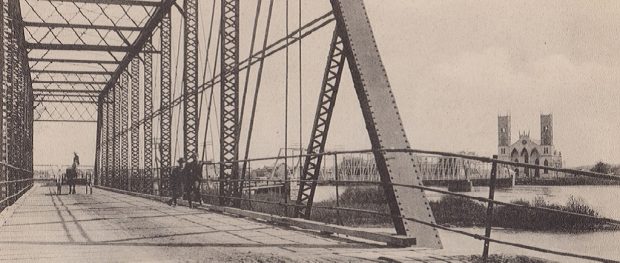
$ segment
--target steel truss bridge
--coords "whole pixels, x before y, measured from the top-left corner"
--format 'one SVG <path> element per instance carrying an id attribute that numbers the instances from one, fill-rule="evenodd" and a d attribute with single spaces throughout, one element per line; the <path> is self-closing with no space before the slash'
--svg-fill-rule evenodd
<path id="1" fill-rule="evenodd" d="M 174 162 L 176 139 L 182 142 L 182 154 L 187 160 L 195 155 L 204 157 L 208 134 L 217 136 L 218 152 L 210 156 L 217 161 L 203 161 L 203 178 L 209 178 L 211 187 L 200 195 L 213 209 L 265 218 L 261 213 L 249 214 L 254 202 L 282 208 L 281 216 L 311 220 L 313 210 L 320 209 L 365 213 L 391 218 L 397 236 L 390 237 L 356 233 L 331 225 L 328 232 L 340 232 L 395 244 L 437 248 L 443 247 L 437 229 L 455 232 L 485 241 L 485 256 L 491 241 L 551 254 L 598 260 L 596 256 L 557 251 L 493 239 L 488 225 L 485 236 L 461 232 L 437 224 L 424 191 L 448 192 L 423 186 L 422 179 L 429 168 L 417 161 L 416 156 L 429 155 L 466 160 L 491 167 L 489 177 L 493 183 L 499 165 L 545 169 L 533 164 L 513 163 L 490 158 L 411 149 L 363 1 L 353 0 L 325 0 L 326 13 L 302 21 L 302 4 L 296 5 L 298 17 L 291 18 L 289 4 L 298 1 L 286 1 L 285 34 L 277 31 L 274 10 L 281 10 L 283 2 L 271 0 L 244 1 L 234 0 L 200 1 L 193 0 L 0 0 L 0 44 L 1 92 L 0 145 L 0 196 L 2 207 L 13 205 L 33 184 L 33 122 L 96 122 L 96 154 L 94 172 L 95 184 L 103 189 L 163 200 L 170 196 L 170 175 Z M 249 158 L 251 139 L 255 122 L 258 96 L 268 57 L 286 54 L 286 83 L 288 92 L 290 50 L 298 46 L 299 64 L 302 68 L 302 41 L 316 32 L 331 30 L 331 43 L 324 47 L 326 58 L 322 82 L 315 85 L 320 89 L 313 122 L 304 152 L 271 158 Z M 344 73 L 350 74 L 372 148 L 364 151 L 324 152 L 342 77 Z M 323 180 L 343 184 L 367 184 L 380 187 L 387 201 L 388 213 L 343 207 L 313 207 L 317 187 Z M 277 160 L 298 162 L 298 176 L 292 180 L 287 168 L 282 179 L 263 179 L 284 184 L 283 200 L 275 202 L 252 199 L 252 182 L 262 180 L 253 176 L 253 163 Z M 371 172 L 379 177 L 354 181 L 337 177 L 339 158 L 348 154 L 365 154 L 373 157 Z M 616 180 L 615 176 L 556 168 L 546 168 L 570 174 Z M 491 217 L 493 205 L 511 205 L 493 199 L 493 185 L 489 198 L 472 198 L 488 205 Z M 328 158 L 333 158 L 334 178 L 320 178 Z M 250 13 L 242 13 L 240 4 L 257 5 Z M 321 229 L 319 225 L 303 221 L 305 225 Z M 616 224 L 616 219 L 595 218 Z M 291 193 L 291 183 L 298 191 Z M 241 28 L 249 22 L 251 28 Z"/>

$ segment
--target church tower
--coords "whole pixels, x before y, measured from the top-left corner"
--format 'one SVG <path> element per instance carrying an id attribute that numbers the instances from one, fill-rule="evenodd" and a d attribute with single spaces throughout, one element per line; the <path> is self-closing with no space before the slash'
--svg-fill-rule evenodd
<path id="1" fill-rule="evenodd" d="M 511 116 L 498 116 L 498 154 L 502 157 L 509 155 L 509 148 L 511 144 Z"/>
<path id="2" fill-rule="evenodd" d="M 542 115 L 540 116 L 541 124 L 541 145 L 549 145 L 547 146 L 553 145 L 553 123 L 552 119 L 553 119 L 551 114 L 547 115 Z"/>
<path id="3" fill-rule="evenodd" d="M 498 119 L 498 146 L 510 146 L 511 142 L 511 117 L 509 116 L 499 116 Z"/>

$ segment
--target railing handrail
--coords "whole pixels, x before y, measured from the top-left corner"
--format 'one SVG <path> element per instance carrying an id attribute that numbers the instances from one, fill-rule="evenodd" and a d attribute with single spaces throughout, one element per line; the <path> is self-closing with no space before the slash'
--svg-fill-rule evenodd
<path id="1" fill-rule="evenodd" d="M 5 166 L 12 169 L 16 170 L 20 170 L 28 173 L 33 173 L 33 171 L 31 171 L 18 167 L 15 166 L 7 163 L 5 162 L 0 162 L 0 165 Z"/>
<path id="2" fill-rule="evenodd" d="M 286 180 L 270 179 L 231 179 L 227 180 L 215 179 L 202 179 L 201 182 L 218 182 L 222 181 L 237 182 L 272 182 L 275 184 L 263 186 L 277 186 L 281 183 L 283 185 L 288 182 L 311 182 L 333 184 L 339 183 L 340 184 L 375 185 L 377 186 L 382 185 L 387 185 L 411 188 L 460 197 L 475 200 L 481 202 L 491 202 L 500 205 L 533 210 L 576 216 L 599 220 L 620 226 L 620 220 L 577 213 L 549 208 L 517 204 L 499 201 L 483 197 L 477 197 L 443 190 L 425 186 L 391 183 L 386 183 L 378 181 L 339 180 L 306 180 L 292 179 L 285 181 Z M 247 188 L 256 187 L 249 184 Z M 243 184 L 241 188 L 246 188 Z"/>
<path id="3" fill-rule="evenodd" d="M 8 181 L 0 181 L 0 184 L 4 184 L 17 183 L 21 182 L 30 181 L 34 180 L 34 178 L 25 178 L 27 179 L 23 179 Z"/>
<path id="4" fill-rule="evenodd" d="M 548 166 L 532 164 L 515 162 L 480 156 L 476 156 L 438 151 L 414 149 L 364 149 L 362 150 L 336 151 L 328 151 L 319 153 L 305 154 L 295 154 L 284 156 L 268 157 L 250 158 L 242 160 L 235 160 L 227 162 L 219 162 L 207 161 L 201 162 L 201 165 L 217 165 L 235 163 L 262 161 L 275 160 L 288 158 L 313 157 L 317 156 L 350 154 L 365 153 L 378 153 L 382 152 L 387 153 L 413 153 L 435 155 L 439 156 L 460 158 L 479 161 L 486 163 L 495 163 L 512 166 L 536 169 L 544 169 L 559 172 L 584 176 L 605 179 L 609 180 L 620 181 L 620 176 L 606 174 L 594 172 Z"/>
<path id="5" fill-rule="evenodd" d="M 459 158 L 497 165 L 542 169 L 576 175 L 619 181 L 620 177 L 601 173 L 554 167 L 500 160 L 493 158 L 446 152 L 412 149 L 367 149 L 365 150 L 333 151 L 305 154 L 297 154 L 285 156 L 254 158 L 224 162 L 215 162 L 209 161 L 200 163 L 207 166 L 214 165 L 283 159 L 332 155 L 338 155 L 368 153 L 380 154 L 397 153 L 410 153 Z M 412 188 L 475 200 L 488 203 L 489 207 L 493 204 L 501 205 L 521 209 L 526 209 L 573 216 L 578 216 L 616 225 L 620 225 L 620 220 L 544 207 L 511 203 L 494 200 L 494 198 L 476 197 L 433 188 L 424 186 L 393 183 L 387 183 L 376 181 L 332 180 L 271 179 L 250 178 L 236 179 L 220 179 L 217 177 L 209 179 L 202 179 L 201 182 L 209 181 L 216 182 L 223 181 L 258 182 L 263 181 L 280 183 L 284 184 L 304 181 L 317 183 L 360 184 L 387 185 Z M 372 214 L 389 217 L 399 217 L 406 220 L 461 234 L 481 240 L 541 252 L 570 257 L 608 262 L 619 262 L 604 258 L 542 248 L 523 244 L 504 241 L 491 238 L 490 233 L 483 235 L 474 234 L 414 218 L 394 215 L 376 211 L 337 206 L 316 206 L 312 208 L 323 209 L 330 209 L 338 211 L 348 211 Z M 300 204 L 278 201 L 278 202 L 240 197 L 213 195 L 215 194 L 200 194 L 204 196 L 210 196 L 227 199 L 240 200 L 290 207 L 302 206 Z M 491 222 L 487 216 L 487 225 Z M 245 188 L 243 183 L 240 188 Z M 250 183 L 248 189 L 252 188 Z"/>
<path id="6" fill-rule="evenodd" d="M 32 187 L 32 184 L 31 184 L 26 187 L 25 187 L 19 191 L 19 192 L 12 195 L 2 200 L 0 200 L 0 204 L 3 204 L 12 199 L 19 196 Z"/>
<path id="7" fill-rule="evenodd" d="M 313 208 L 322 209 L 326 209 L 374 214 L 375 215 L 395 218 L 399 218 L 448 231 L 464 235 L 480 240 L 485 240 L 491 242 L 540 252 L 583 259 L 607 262 L 619 262 L 608 259 L 599 257 L 585 255 L 542 248 L 511 242 L 485 237 L 484 235 L 473 234 L 468 232 L 443 226 L 435 223 L 431 223 L 414 218 L 378 212 L 376 211 L 345 207 L 313 206 Z M 305 206 L 294 203 L 289 203 L 269 201 L 235 197 L 223 197 L 227 199 L 239 200 L 283 206 L 288 207 L 302 207 Z M 220 197 L 219 195 L 205 194 L 203 196 Z"/>

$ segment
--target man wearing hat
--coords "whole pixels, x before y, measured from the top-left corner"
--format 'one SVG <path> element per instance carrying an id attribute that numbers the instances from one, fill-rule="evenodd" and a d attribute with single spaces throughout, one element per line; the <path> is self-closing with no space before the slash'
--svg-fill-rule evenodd
<path id="1" fill-rule="evenodd" d="M 186 196 L 188 200 L 190 209 L 194 207 L 193 206 L 192 201 L 199 201 L 200 205 L 202 202 L 200 195 L 200 188 L 201 168 L 196 159 L 196 154 L 192 153 L 189 157 L 186 165 L 184 170 L 185 180 L 185 185 Z"/>
<path id="2" fill-rule="evenodd" d="M 170 186 L 172 197 L 173 198 L 169 200 L 168 204 L 174 206 L 178 205 L 177 204 L 177 199 L 179 196 L 180 191 L 181 193 L 181 185 L 183 177 L 183 171 L 185 167 L 185 161 L 182 157 L 178 159 L 178 166 L 175 166 L 172 171 L 170 177 Z"/>

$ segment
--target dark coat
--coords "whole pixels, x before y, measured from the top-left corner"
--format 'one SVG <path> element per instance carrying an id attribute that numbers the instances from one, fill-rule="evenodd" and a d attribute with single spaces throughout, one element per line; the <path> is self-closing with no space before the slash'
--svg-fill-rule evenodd
<path id="1" fill-rule="evenodd" d="M 176 189 L 179 188 L 181 183 L 183 179 L 183 171 L 179 166 L 175 166 L 172 170 L 171 172 L 170 179 L 170 185 L 171 187 Z"/>
<path id="2" fill-rule="evenodd" d="M 185 180 L 187 183 L 191 183 L 200 180 L 201 176 L 201 169 L 200 165 L 196 162 L 195 161 L 193 162 L 188 162 L 185 167 L 183 174 L 184 174 Z"/>

